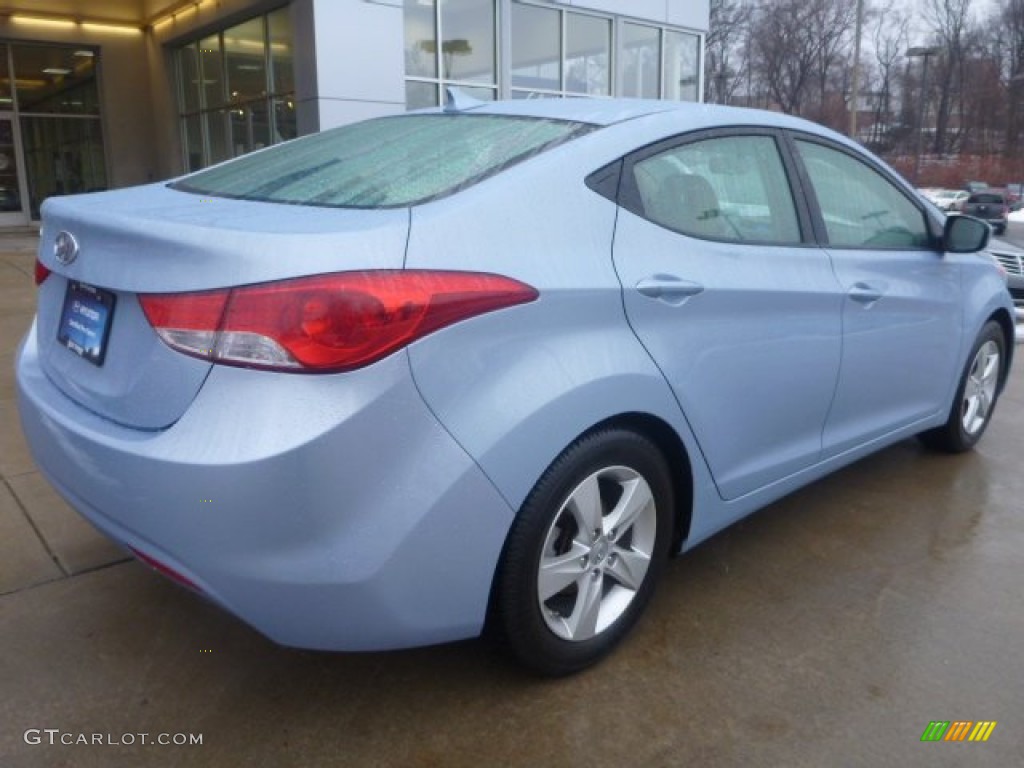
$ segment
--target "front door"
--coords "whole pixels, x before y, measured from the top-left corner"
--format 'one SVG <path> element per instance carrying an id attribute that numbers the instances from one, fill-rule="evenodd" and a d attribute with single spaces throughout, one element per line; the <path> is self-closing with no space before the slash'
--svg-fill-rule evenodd
<path id="1" fill-rule="evenodd" d="M 960 268 L 935 249 L 920 202 L 844 148 L 801 139 L 794 142 L 819 204 L 829 252 L 843 293 L 843 349 L 840 381 L 822 440 L 825 459 L 897 430 L 921 422 L 948 408 L 947 391 L 956 374 L 958 342 L 961 333 Z"/>
<path id="2" fill-rule="evenodd" d="M 26 204 L 25 183 L 21 161 L 20 143 L 16 123 L 11 115 L 0 113 L 0 227 L 26 225 L 30 222 Z"/>

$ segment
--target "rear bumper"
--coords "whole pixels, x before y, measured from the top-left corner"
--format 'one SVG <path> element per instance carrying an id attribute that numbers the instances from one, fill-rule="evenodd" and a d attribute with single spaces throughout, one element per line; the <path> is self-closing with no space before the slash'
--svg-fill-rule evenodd
<path id="1" fill-rule="evenodd" d="M 35 326 L 17 353 L 17 383 L 22 426 L 35 459 L 50 482 L 76 509 L 110 537 L 173 568 L 219 604 L 277 642 L 300 647 L 339 650 L 387 649 L 449 641 L 478 634 L 483 624 L 491 581 L 513 512 L 476 465 L 432 416 L 413 386 L 404 352 L 364 370 L 339 376 L 305 376 L 265 373 L 217 366 L 184 417 L 165 431 L 147 432 L 118 426 L 75 404 L 49 381 L 39 365 Z"/>

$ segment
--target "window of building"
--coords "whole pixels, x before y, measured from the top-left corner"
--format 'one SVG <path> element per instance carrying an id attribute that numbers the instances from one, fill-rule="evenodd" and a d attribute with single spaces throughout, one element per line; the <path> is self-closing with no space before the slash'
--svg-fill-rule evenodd
<path id="1" fill-rule="evenodd" d="M 610 74 L 612 27 L 611 19 L 582 14 L 565 12 L 566 31 L 565 88 L 566 93 L 599 96 L 608 96 L 611 92 L 611 78 Z"/>
<path id="2" fill-rule="evenodd" d="M 406 105 L 411 109 L 438 105 L 443 86 L 455 85 L 472 97 L 483 100 L 494 100 L 497 94 L 496 39 L 496 6 L 494 0 L 405 0 L 404 22 L 406 78 Z"/>
<path id="3" fill-rule="evenodd" d="M 297 132 L 294 101 L 293 40 L 289 11 L 286 7 L 220 31 L 181 47 L 175 52 L 177 68 L 180 124 L 186 171 L 191 171 L 296 137 Z"/>
<path id="4" fill-rule="evenodd" d="M 689 101 L 698 101 L 699 83 L 700 37 L 694 34 L 672 30 L 665 30 L 664 86 L 664 98 L 672 100 Z"/>
<path id="5" fill-rule="evenodd" d="M 657 27 L 623 22 L 619 52 L 619 74 L 621 87 L 620 96 L 655 99 L 660 96 L 659 75 L 661 60 L 661 30 Z"/>
<path id="6" fill-rule="evenodd" d="M 49 196 L 98 190 L 106 188 L 107 178 L 97 82 L 98 51 L 85 46 L 10 43 L 0 45 L 0 220 L 8 224 L 7 215 L 27 216 L 38 220 L 42 201 Z"/>
<path id="7" fill-rule="evenodd" d="M 475 98 L 558 96 L 626 96 L 699 101 L 701 36 L 655 23 L 642 23 L 602 13 L 525 0 L 404 0 L 406 87 L 406 105 L 409 110 L 441 104 L 445 85 L 455 85 Z M 510 40 L 510 50 L 498 51 L 496 40 Z M 508 29 L 501 35 L 497 19 L 507 20 Z"/>

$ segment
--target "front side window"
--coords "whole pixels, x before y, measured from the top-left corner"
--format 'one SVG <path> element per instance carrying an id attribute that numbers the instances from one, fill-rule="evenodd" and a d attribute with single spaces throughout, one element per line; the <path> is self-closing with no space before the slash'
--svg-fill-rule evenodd
<path id="1" fill-rule="evenodd" d="M 930 246 L 930 238 L 922 211 L 891 182 L 878 172 L 859 160 L 843 152 L 812 142 L 798 140 L 796 144 L 815 192 L 827 232 L 829 244 L 839 246 L 877 248 L 922 248 Z"/>
<path id="2" fill-rule="evenodd" d="M 444 115 L 430 114 L 379 118 L 338 128 L 291 142 L 200 172 L 172 184 L 172 188 L 200 194 L 242 199 L 328 207 L 383 208 L 417 204 L 458 191 L 523 160 L 593 129 L 589 124 L 557 120 L 486 115 Z"/>
<path id="3" fill-rule="evenodd" d="M 660 225 L 691 236 L 732 241 L 789 244 L 800 243 L 801 237 L 797 215 L 786 173 L 774 139 L 768 136 L 733 136 L 696 141 L 678 146 L 634 163 L 633 178 L 636 191 L 635 212 Z"/>

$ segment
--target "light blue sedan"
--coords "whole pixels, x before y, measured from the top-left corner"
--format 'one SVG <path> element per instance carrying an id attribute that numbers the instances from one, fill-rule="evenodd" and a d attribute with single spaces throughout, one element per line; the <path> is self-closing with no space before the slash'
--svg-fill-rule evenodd
<path id="1" fill-rule="evenodd" d="M 546 674 L 568 674 L 598 661 L 622 639 L 641 615 L 666 561 L 769 502 L 893 442 L 916 436 L 944 450 L 967 451 L 983 436 L 1006 378 L 1013 349 L 1012 305 L 1001 275 L 984 253 L 989 227 L 971 217 L 944 217 L 882 163 L 836 133 L 784 115 L 668 102 L 547 100 L 468 105 L 456 99 L 445 109 L 377 119 L 283 144 L 167 183 L 47 201 L 37 271 L 38 315 L 16 358 L 20 413 L 34 457 L 51 483 L 82 515 L 153 567 L 213 600 L 280 644 L 321 649 L 390 649 L 467 638 L 491 628 L 520 661 Z"/>

